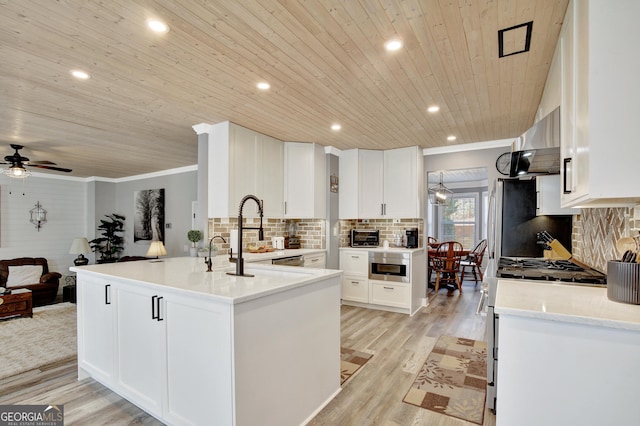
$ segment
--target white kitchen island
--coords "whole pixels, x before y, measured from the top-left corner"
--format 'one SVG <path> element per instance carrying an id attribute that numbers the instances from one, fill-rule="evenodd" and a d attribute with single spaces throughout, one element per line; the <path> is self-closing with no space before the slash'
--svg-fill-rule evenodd
<path id="1" fill-rule="evenodd" d="M 253 278 L 228 276 L 225 272 L 234 268 L 221 257 L 215 258 L 214 272 L 207 272 L 202 258 L 185 257 L 165 259 L 161 262 L 143 261 L 95 265 L 71 268 L 77 275 L 78 331 L 78 379 L 90 376 L 167 424 L 220 425 L 299 425 L 310 419 L 340 391 L 340 294 L 341 272 L 332 270 L 254 265 L 247 265 L 244 272 L 255 274 Z"/>
<path id="2" fill-rule="evenodd" d="M 501 279 L 498 286 L 495 311 L 499 316 L 497 407 L 496 422 L 497 426 L 556 425 L 640 425 L 638 398 L 640 390 L 640 306 L 608 301 L 605 288 Z"/>

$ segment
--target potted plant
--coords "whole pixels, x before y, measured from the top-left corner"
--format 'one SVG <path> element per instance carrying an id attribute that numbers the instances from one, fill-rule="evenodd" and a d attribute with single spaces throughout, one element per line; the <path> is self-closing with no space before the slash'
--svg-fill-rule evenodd
<path id="1" fill-rule="evenodd" d="M 124 224 L 125 216 L 119 215 L 114 213 L 106 215 L 108 220 L 101 219 L 98 228 L 101 232 L 102 237 L 96 238 L 89 242 L 93 252 L 100 253 L 100 258 L 95 259 L 97 263 L 111 263 L 117 261 L 119 255 L 124 249 L 124 237 L 120 234 L 124 232 Z"/>
<path id="2" fill-rule="evenodd" d="M 197 256 L 198 249 L 197 244 L 202 238 L 202 232 L 199 230 L 189 230 L 187 235 L 190 242 L 192 242 L 192 246 L 190 250 L 190 254 L 193 258 Z"/>

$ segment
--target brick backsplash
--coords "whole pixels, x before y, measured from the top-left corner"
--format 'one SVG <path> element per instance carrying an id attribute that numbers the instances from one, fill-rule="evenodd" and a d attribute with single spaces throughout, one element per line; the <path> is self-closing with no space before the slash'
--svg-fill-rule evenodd
<path id="1" fill-rule="evenodd" d="M 401 219 L 399 223 L 394 223 L 392 219 L 370 219 L 367 224 L 361 220 L 340 220 L 339 247 L 348 247 L 350 242 L 350 233 L 351 229 L 376 229 L 380 231 L 380 237 L 381 245 L 384 240 L 388 240 L 391 245 L 393 245 L 394 239 L 394 235 L 399 233 L 404 236 L 405 228 L 418 228 L 419 236 L 419 246 L 424 247 L 423 234 L 424 221 L 421 219 Z"/>
<path id="2" fill-rule="evenodd" d="M 325 249 L 325 220 L 317 219 L 301 220 L 294 220 L 298 225 L 298 235 L 300 238 L 302 248 Z M 264 236 L 265 240 L 258 241 L 258 230 L 245 230 L 243 237 L 243 249 L 250 244 L 271 246 L 271 238 L 275 236 L 288 236 L 287 227 L 287 223 L 279 219 L 264 219 L 263 224 Z M 230 231 L 237 228 L 237 218 L 214 218 L 209 220 L 208 238 L 206 240 L 208 245 L 208 239 L 215 235 L 220 235 L 228 242 L 225 244 L 218 239 L 215 240 L 215 245 L 218 249 L 220 254 L 229 254 L 229 247 Z M 245 219 L 244 226 L 258 226 L 260 220 L 256 219 Z"/>

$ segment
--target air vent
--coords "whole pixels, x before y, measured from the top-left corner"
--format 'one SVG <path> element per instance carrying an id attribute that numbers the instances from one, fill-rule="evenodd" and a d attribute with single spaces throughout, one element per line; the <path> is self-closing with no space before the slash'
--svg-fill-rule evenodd
<path id="1" fill-rule="evenodd" d="M 533 21 L 532 21 L 504 29 L 498 31 L 499 55 L 500 58 L 517 54 L 528 52 L 530 49 Z"/>

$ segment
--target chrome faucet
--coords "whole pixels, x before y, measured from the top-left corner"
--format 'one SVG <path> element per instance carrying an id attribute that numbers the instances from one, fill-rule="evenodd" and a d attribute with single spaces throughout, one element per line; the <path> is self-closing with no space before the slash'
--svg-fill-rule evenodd
<path id="1" fill-rule="evenodd" d="M 226 273 L 230 275 L 252 277 L 253 275 L 244 273 L 244 260 L 242 257 L 242 251 L 243 229 L 255 229 L 259 231 L 258 240 L 264 240 L 263 221 L 263 203 L 254 195 L 246 195 L 241 201 L 239 206 L 238 221 L 238 243 L 236 265 L 236 273 L 228 272 Z M 243 216 L 242 214 L 244 205 L 249 199 L 254 200 L 258 205 L 260 220 L 260 227 L 243 227 Z"/>
<path id="2" fill-rule="evenodd" d="M 226 241 L 223 237 L 219 235 L 215 235 L 210 239 L 209 244 L 209 250 L 208 257 L 205 257 L 205 264 L 207 264 L 208 270 L 207 268 L 207 272 L 212 272 L 212 244 L 215 238 L 219 238 L 225 243 L 227 242 Z"/>

